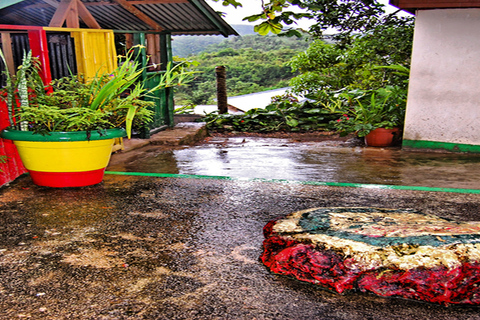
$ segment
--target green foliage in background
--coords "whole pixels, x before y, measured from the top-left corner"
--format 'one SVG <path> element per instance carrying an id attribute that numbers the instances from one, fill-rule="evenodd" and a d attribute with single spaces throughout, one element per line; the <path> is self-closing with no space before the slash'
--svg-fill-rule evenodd
<path id="1" fill-rule="evenodd" d="M 398 85 L 406 88 L 405 77 L 396 70 L 388 68 L 377 68 L 382 66 L 397 65 L 409 68 L 413 35 L 413 26 L 409 24 L 395 27 L 377 29 L 367 34 L 352 36 L 349 45 L 339 42 L 332 44 L 326 44 L 321 40 L 317 40 L 310 46 L 306 52 L 301 53 L 291 60 L 289 64 L 293 70 L 302 73 L 293 79 L 291 83 L 294 92 L 302 94 L 311 99 L 319 99 L 328 91 L 336 91 L 344 88 L 353 89 L 375 89 L 391 85 Z"/>
<path id="2" fill-rule="evenodd" d="M 297 75 L 290 81 L 292 92 L 307 99 L 303 104 L 292 101 L 288 97 L 275 101 L 264 110 L 255 110 L 242 116 L 216 116 L 208 123 L 212 130 L 258 131 L 272 130 L 299 131 L 316 130 L 320 128 L 337 130 L 344 133 L 353 132 L 362 137 L 375 127 L 403 126 L 413 34 L 413 18 L 387 13 L 385 5 L 376 0 L 266 0 L 261 2 L 261 12 L 243 19 L 256 24 L 255 31 L 261 35 L 272 34 L 297 35 L 298 30 L 290 28 L 297 19 L 311 18 L 314 24 L 308 32 L 316 39 L 305 52 L 300 52 L 287 63 Z M 314 110 L 318 119 L 316 125 L 312 125 L 313 116 L 303 113 L 305 106 L 310 110 Z M 242 6 L 242 0 L 223 0 L 224 5 Z M 331 36 L 332 43 L 325 42 L 324 32 L 333 29 L 337 31 Z M 299 14 L 290 10 L 293 6 L 304 9 L 303 13 Z M 229 53 L 234 54 L 239 51 L 233 50 Z M 271 60 L 277 57 L 270 55 Z"/>
<path id="3" fill-rule="evenodd" d="M 258 35 L 247 35 L 226 40 L 219 44 L 207 47 L 204 52 L 198 55 L 189 57 L 188 59 L 198 61 L 198 67 L 194 70 L 198 71 L 195 80 L 191 82 L 189 86 L 177 88 L 175 96 L 176 105 L 197 104 L 213 104 L 216 97 L 216 89 L 215 66 L 225 66 L 227 71 L 227 92 L 229 96 L 234 96 L 285 87 L 289 85 L 289 80 L 296 75 L 287 64 L 290 59 L 302 51 L 306 50 L 309 44 L 306 39 L 282 38 L 270 36 L 263 37 Z"/>
<path id="4" fill-rule="evenodd" d="M 402 126 L 405 112 L 413 29 L 410 23 L 393 27 L 379 28 L 364 34 L 350 36 L 349 40 L 330 43 L 319 40 L 314 41 L 306 51 L 300 52 L 287 63 L 298 75 L 291 80 L 292 92 L 299 96 L 306 98 L 308 102 L 301 104 L 293 101 L 288 97 L 276 101 L 265 109 L 248 112 L 243 116 L 216 116 L 209 124 L 210 130 L 257 131 L 290 131 L 335 130 L 344 134 L 355 133 L 359 136 L 364 136 L 374 129 L 380 127 Z M 313 117 L 318 117 L 315 122 Z"/>
<path id="5" fill-rule="evenodd" d="M 241 37 L 232 37 L 217 44 L 213 44 L 205 48 L 203 52 L 215 52 L 229 48 L 236 50 L 245 49 L 251 49 L 269 52 L 281 49 L 291 49 L 298 52 L 303 51 L 306 49 L 311 41 L 309 36 L 305 33 L 303 38 L 298 38 L 271 36 L 260 36 L 256 34 L 240 36 Z"/>
<path id="6" fill-rule="evenodd" d="M 281 131 L 300 132 L 330 129 L 331 127 L 330 122 L 337 117 L 324 108 L 319 108 L 313 103 L 306 101 L 301 103 L 294 97 L 290 95 L 276 97 L 271 104 L 264 109 L 257 108 L 249 110 L 244 114 L 239 115 L 211 113 L 206 116 L 202 121 L 206 121 L 209 129 L 213 131 L 222 132 L 260 132 L 264 133 Z"/>

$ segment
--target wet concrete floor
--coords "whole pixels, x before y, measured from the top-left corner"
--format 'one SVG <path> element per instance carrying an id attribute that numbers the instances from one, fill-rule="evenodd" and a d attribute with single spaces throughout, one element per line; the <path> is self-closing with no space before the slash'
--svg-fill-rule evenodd
<path id="1" fill-rule="evenodd" d="M 146 147 L 135 152 L 114 156 L 108 171 L 144 172 L 222 176 L 241 178 L 254 178 L 347 183 L 360 183 L 448 188 L 480 189 L 480 155 L 445 153 L 406 152 L 398 148 L 366 148 L 361 146 L 353 147 L 343 141 L 298 142 L 287 139 L 248 137 L 216 137 L 193 147 L 161 148 L 157 146 Z"/>
<path id="2" fill-rule="evenodd" d="M 340 295 L 326 291 L 314 286 L 268 272 L 258 259 L 262 249 L 262 228 L 270 220 L 302 209 L 326 206 L 372 206 L 392 208 L 414 208 L 430 214 L 462 221 L 480 220 L 480 194 L 317 186 L 283 183 L 106 175 L 104 182 L 96 186 L 70 189 L 51 189 L 34 186 L 26 175 L 0 191 L 0 319 L 303 319 L 480 319 L 480 308 L 471 306 L 441 306 L 406 300 L 385 298 L 359 293 Z M 109 169 L 120 168 L 125 155 L 118 155 Z M 146 161 L 144 151 L 128 157 L 137 157 L 137 162 Z M 130 169 L 147 169 L 134 166 L 134 159 L 123 168 Z M 160 156 L 168 150 L 158 151 Z M 154 148 L 147 153 L 155 154 Z"/>

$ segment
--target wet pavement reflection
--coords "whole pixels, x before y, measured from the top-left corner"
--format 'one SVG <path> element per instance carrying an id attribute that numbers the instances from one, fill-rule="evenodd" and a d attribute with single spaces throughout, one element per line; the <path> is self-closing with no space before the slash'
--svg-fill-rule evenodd
<path id="1" fill-rule="evenodd" d="M 287 139 L 244 137 L 214 138 L 203 144 L 191 147 L 165 150 L 157 147 L 146 148 L 141 157 L 135 156 L 132 162 L 122 160 L 122 164 L 111 165 L 108 170 L 202 175 L 219 176 L 226 176 L 238 178 L 256 178 L 348 183 L 359 183 L 450 188 L 480 189 L 480 155 L 473 155 L 445 153 L 406 152 L 398 148 L 377 148 L 351 147 L 342 142 L 293 142 Z"/>

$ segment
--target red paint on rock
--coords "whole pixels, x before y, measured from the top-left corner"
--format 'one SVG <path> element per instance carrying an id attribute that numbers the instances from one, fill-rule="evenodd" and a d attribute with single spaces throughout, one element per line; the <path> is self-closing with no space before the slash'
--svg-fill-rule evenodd
<path id="1" fill-rule="evenodd" d="M 435 303 L 446 304 L 480 304 L 480 288 L 478 287 L 480 271 L 480 264 L 463 263 L 459 268 L 449 269 L 445 267 L 425 268 L 417 268 L 409 270 L 392 270 L 379 274 L 379 272 L 371 272 L 362 276 L 358 283 L 358 288 L 364 292 L 371 292 L 383 296 L 400 296 L 406 298 L 422 300 Z"/>
<path id="2" fill-rule="evenodd" d="M 304 281 L 325 286 L 326 288 L 334 290 L 341 293 L 352 288 L 359 274 L 345 266 L 343 259 L 333 251 L 325 250 L 316 250 L 314 246 L 309 244 L 303 244 L 293 240 L 289 240 L 279 236 L 273 236 L 264 241 L 264 251 L 261 257 L 262 262 L 273 272 L 281 274 L 293 276 L 298 279 Z"/>
<path id="3" fill-rule="evenodd" d="M 441 266 L 433 268 L 416 268 L 409 270 L 381 269 L 365 270 L 355 269 L 351 258 L 343 257 L 332 250 L 297 241 L 285 236 L 276 235 L 273 231 L 274 221 L 265 226 L 264 231 L 266 238 L 263 244 L 264 250 L 260 258 L 263 262 L 272 272 L 294 277 L 299 280 L 317 284 L 340 293 L 350 290 L 374 293 L 381 296 L 390 297 L 394 296 L 443 304 L 480 304 L 480 263 L 463 263 L 460 267 L 452 269 Z"/>

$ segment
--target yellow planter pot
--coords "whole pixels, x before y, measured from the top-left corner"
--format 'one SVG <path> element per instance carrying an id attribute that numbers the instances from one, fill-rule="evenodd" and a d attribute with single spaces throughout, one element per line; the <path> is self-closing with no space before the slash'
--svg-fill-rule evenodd
<path id="1" fill-rule="evenodd" d="M 60 133 L 54 133 L 47 136 L 35 135 L 29 132 L 10 130 L 2 132 L 2 138 L 13 140 L 25 167 L 29 172 L 35 184 L 42 186 L 55 187 L 78 187 L 99 184 L 103 179 L 104 171 L 110 160 L 114 139 L 125 135 L 125 130 L 112 129 L 107 133 L 103 134 L 89 133 L 89 140 L 87 140 L 87 133 L 72 132 Z M 74 141 L 83 139 L 85 141 Z"/>
<path id="2" fill-rule="evenodd" d="M 15 141 L 15 144 L 25 167 L 29 170 L 51 172 L 81 172 L 101 169 L 106 167 L 109 161 L 113 144 L 113 139 L 103 140 L 67 142 L 47 142 L 25 141 Z"/>

